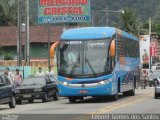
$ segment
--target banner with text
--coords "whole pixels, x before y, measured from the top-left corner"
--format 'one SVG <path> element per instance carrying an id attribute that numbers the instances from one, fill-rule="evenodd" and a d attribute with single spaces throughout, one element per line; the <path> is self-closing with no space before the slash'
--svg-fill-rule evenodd
<path id="1" fill-rule="evenodd" d="M 90 0 L 37 0 L 39 1 L 38 6 L 38 23 L 55 23 L 78 22 L 90 22 L 91 20 L 91 15 Z"/>

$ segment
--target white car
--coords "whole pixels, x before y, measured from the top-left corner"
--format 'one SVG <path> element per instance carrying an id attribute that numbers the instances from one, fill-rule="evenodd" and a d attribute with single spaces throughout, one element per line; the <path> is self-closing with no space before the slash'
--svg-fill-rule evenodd
<path id="1" fill-rule="evenodd" d="M 160 74 L 157 79 L 155 81 L 155 99 L 157 99 L 160 95 Z"/>

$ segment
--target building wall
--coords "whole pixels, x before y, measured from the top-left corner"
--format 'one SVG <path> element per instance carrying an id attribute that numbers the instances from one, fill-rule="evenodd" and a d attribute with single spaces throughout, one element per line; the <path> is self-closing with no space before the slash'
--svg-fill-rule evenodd
<path id="1" fill-rule="evenodd" d="M 30 46 L 30 59 L 31 59 L 45 58 L 43 59 L 48 58 L 48 43 L 31 43 Z M 15 46 L 7 46 L 3 47 L 4 54 L 2 55 L 1 55 L 0 59 L 1 57 L 1 59 L 5 56 L 3 55 L 7 53 L 11 53 L 12 54 L 14 59 L 17 59 L 17 47 Z M 21 48 L 23 48 L 22 51 L 23 53 L 22 58 L 25 59 L 25 53 L 24 46 Z"/>
<path id="2" fill-rule="evenodd" d="M 47 58 L 48 56 L 48 44 L 46 43 L 32 43 L 30 46 L 30 58 L 32 59 L 36 58 L 34 59 L 41 58 Z"/>

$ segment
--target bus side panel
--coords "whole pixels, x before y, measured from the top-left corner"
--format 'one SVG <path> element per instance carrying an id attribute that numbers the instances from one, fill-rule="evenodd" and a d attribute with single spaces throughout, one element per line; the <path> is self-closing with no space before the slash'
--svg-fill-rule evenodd
<path id="1" fill-rule="evenodd" d="M 135 83 L 137 82 L 138 79 L 139 81 L 139 59 L 135 58 L 125 58 L 125 60 L 124 65 L 120 64 L 120 62 L 117 62 L 116 69 L 117 73 L 116 71 L 116 77 L 117 75 L 120 83 L 120 91 L 118 92 L 123 92 L 131 90 L 135 87 L 136 87 Z M 134 83 L 134 79 L 135 81 Z"/>

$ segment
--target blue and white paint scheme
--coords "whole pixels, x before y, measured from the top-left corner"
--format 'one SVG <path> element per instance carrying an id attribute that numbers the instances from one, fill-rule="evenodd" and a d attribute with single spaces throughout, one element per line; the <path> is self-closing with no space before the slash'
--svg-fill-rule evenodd
<path id="1" fill-rule="evenodd" d="M 77 28 L 66 30 L 61 36 L 61 40 L 59 44 L 57 55 L 58 65 L 59 95 L 71 98 L 90 96 L 100 96 L 111 95 L 117 97 L 117 94 L 121 92 L 122 93 L 134 94 L 134 92 L 136 85 L 138 79 L 139 81 L 139 64 L 140 60 L 139 55 L 139 39 L 127 33 L 113 27 L 86 27 L 82 28 Z M 115 49 L 116 53 L 115 56 L 110 56 L 111 52 L 110 47 L 113 40 L 115 41 Z M 73 62 L 70 61 L 73 59 Z"/>

